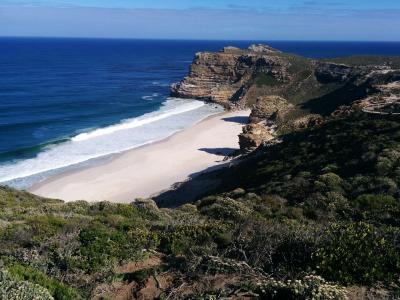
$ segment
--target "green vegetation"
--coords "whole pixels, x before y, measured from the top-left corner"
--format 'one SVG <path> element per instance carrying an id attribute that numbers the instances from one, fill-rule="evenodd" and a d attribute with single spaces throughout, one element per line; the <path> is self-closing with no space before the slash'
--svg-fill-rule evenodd
<path id="1" fill-rule="evenodd" d="M 191 289 L 193 297 L 228 296 L 239 290 L 259 295 L 261 299 L 346 299 L 347 287 L 353 285 L 372 287 L 378 284 L 389 294 L 395 296 L 400 272 L 400 122 L 395 119 L 372 118 L 364 114 L 353 114 L 343 118 L 333 119 L 315 128 L 292 133 L 282 137 L 283 143 L 259 149 L 247 157 L 238 165 L 225 170 L 218 170 L 206 176 L 218 176 L 222 182 L 216 189 L 194 203 L 181 206 L 175 209 L 159 208 L 150 200 L 141 200 L 131 204 L 113 204 L 106 202 L 91 204 L 84 202 L 67 203 L 41 198 L 6 188 L 0 188 L 0 264 L 12 278 L 12 282 L 26 282 L 40 291 L 47 291 L 55 299 L 71 299 L 90 298 L 99 284 L 125 284 L 136 283 L 135 288 L 146 285 L 159 274 L 170 274 L 169 286 L 160 297 L 180 298 L 172 291 L 199 282 L 204 284 Z M 146 262 L 155 256 L 160 257 L 162 263 L 145 264 L 141 267 L 126 267 L 133 262 Z M 214 285 L 207 281 L 216 276 L 226 282 L 218 291 L 210 290 Z"/>
<path id="2" fill-rule="evenodd" d="M 400 263 L 400 258 L 394 238 L 400 232 L 386 228 L 379 229 L 367 223 L 359 222 L 361 223 L 339 224 L 334 224 L 325 232 L 326 236 L 325 240 L 315 254 L 317 261 L 317 266 L 319 273 L 323 274 L 325 278 L 338 280 L 347 284 L 352 284 L 356 281 L 371 284 L 380 280 L 395 280 L 398 275 Z"/>
<path id="3" fill-rule="evenodd" d="M 42 287 L 46 288 L 49 293 L 56 299 L 68 300 L 69 299 L 79 299 L 80 297 L 79 293 L 73 289 L 65 286 L 65 285 L 58 281 L 49 277 L 41 272 L 33 268 L 24 266 L 20 264 L 14 264 L 9 266 L 8 271 L 13 277 L 19 280 L 34 283 Z"/>
<path id="4" fill-rule="evenodd" d="M 345 64 L 353 66 L 377 65 L 385 65 L 390 66 L 394 69 L 400 69 L 400 57 L 398 56 L 347 56 L 349 57 L 345 57 L 330 59 L 325 59 L 325 62 L 326 61 Z"/>
<path id="5" fill-rule="evenodd" d="M 255 83 L 260 86 L 264 86 L 262 85 L 269 86 L 278 86 L 282 84 L 281 82 L 280 82 L 272 75 L 264 73 L 259 73 L 255 78 Z"/>
<path id="6" fill-rule="evenodd" d="M 0 299 L 7 299 L 30 300 L 34 299 L 47 300 L 52 300 L 54 299 L 45 288 L 25 281 L 19 281 L 12 277 L 9 273 L 4 271 L 0 271 Z"/>

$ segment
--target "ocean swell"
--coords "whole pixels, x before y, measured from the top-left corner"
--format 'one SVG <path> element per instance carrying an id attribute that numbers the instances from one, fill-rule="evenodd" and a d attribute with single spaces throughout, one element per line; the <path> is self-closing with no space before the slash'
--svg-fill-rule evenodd
<path id="1" fill-rule="evenodd" d="M 198 101 L 190 102 L 186 103 L 176 106 L 172 104 L 178 100 L 173 100 L 171 99 L 166 101 L 164 105 L 165 109 L 161 109 L 159 112 L 147 114 L 141 117 L 130 119 L 124 121 L 119 124 L 110 126 L 103 128 L 98 129 L 91 132 L 79 134 L 71 139 L 73 141 L 82 141 L 94 138 L 105 135 L 111 134 L 117 131 L 136 128 L 148 124 L 164 119 L 193 110 L 197 109 L 205 105 L 205 103 Z M 172 109 L 167 107 L 172 106 Z"/>
<path id="2" fill-rule="evenodd" d="M 158 110 L 135 118 L 124 120 L 117 124 L 78 134 L 66 141 L 45 147 L 36 157 L 7 163 L 0 165 L 0 182 L 19 188 L 27 188 L 50 175 L 63 171 L 69 167 L 76 166 L 88 161 L 142 146 L 149 143 L 166 138 L 172 134 L 198 122 L 208 116 L 222 111 L 221 107 L 194 100 L 186 100 L 174 98 L 168 98 Z"/>

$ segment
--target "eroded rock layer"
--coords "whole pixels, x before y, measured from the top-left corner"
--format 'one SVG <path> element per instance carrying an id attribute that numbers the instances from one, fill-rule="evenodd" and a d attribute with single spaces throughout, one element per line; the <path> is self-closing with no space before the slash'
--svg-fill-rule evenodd
<path id="1" fill-rule="evenodd" d="M 314 113 L 322 115 L 330 114 L 342 105 L 347 105 L 378 92 L 377 85 L 385 85 L 399 80 L 400 74 L 400 61 L 382 57 L 376 58 L 355 57 L 342 59 L 323 60 L 319 61 L 281 52 L 266 45 L 252 45 L 247 49 L 243 50 L 235 47 L 226 47 L 219 52 L 201 52 L 196 54 L 188 75 L 180 82 L 171 86 L 171 94 L 176 97 L 201 99 L 218 103 L 227 107 L 238 106 L 251 106 L 257 102 L 259 98 L 270 96 L 278 96 L 286 99 L 288 103 L 295 105 L 297 110 L 302 110 L 303 114 Z"/>
<path id="2" fill-rule="evenodd" d="M 272 55 L 279 52 L 269 47 L 258 45 L 254 45 L 248 50 L 242 50 L 232 47 L 226 47 L 221 52 L 215 53 L 206 52 L 202 53 L 197 53 L 191 66 L 189 75 L 179 83 L 173 85 L 171 89 L 171 94 L 178 97 L 208 100 L 222 104 L 238 102 L 246 92 L 246 88 L 256 73 L 263 73 L 267 74 L 279 81 L 283 82 L 290 79 L 287 69 L 291 64 L 280 57 Z"/>
<path id="3" fill-rule="evenodd" d="M 316 60 L 281 52 L 266 45 L 252 45 L 245 50 L 234 47 L 226 47 L 217 53 L 207 52 L 197 53 L 187 76 L 180 82 L 171 87 L 172 96 L 205 100 L 221 104 L 227 108 L 248 107 L 252 109 L 249 126 L 245 127 L 240 137 L 240 148 L 246 151 L 257 147 L 278 133 L 316 126 L 332 115 L 346 114 L 350 111 L 361 110 L 367 113 L 389 114 L 400 113 L 400 59 L 383 57 L 357 57 L 323 60 Z"/>

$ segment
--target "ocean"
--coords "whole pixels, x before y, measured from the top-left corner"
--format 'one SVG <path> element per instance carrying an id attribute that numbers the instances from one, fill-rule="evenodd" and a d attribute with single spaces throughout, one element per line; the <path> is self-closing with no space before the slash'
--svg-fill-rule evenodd
<path id="1" fill-rule="evenodd" d="M 216 51 L 227 45 L 245 47 L 261 41 L 190 41 L 40 38 L 0 38 L 0 183 L 19 188 L 27 188 L 51 175 L 70 169 L 92 164 L 100 160 L 107 160 L 114 154 L 165 138 L 211 115 L 222 111 L 222 107 L 193 100 L 186 100 L 169 97 L 169 85 L 185 77 L 195 53 L 201 51 Z M 274 41 L 265 43 L 284 51 L 315 58 L 322 58 L 352 55 L 400 55 L 400 42 L 296 42 Z"/>

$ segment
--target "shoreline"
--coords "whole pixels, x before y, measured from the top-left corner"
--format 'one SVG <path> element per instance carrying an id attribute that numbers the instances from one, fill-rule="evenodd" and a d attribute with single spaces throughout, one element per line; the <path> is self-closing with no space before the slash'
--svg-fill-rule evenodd
<path id="1" fill-rule="evenodd" d="M 26 190 L 39 196 L 67 201 L 85 200 L 90 202 L 107 200 L 112 202 L 127 203 L 131 202 L 138 198 L 148 198 L 169 190 L 177 183 L 185 181 L 193 174 L 200 173 L 208 168 L 222 166 L 227 162 L 222 159 L 228 154 L 238 149 L 238 135 L 241 131 L 244 123 L 250 114 L 249 110 L 228 111 L 209 116 L 197 123 L 183 130 L 176 132 L 161 140 L 149 143 L 133 149 L 114 154 L 110 158 L 92 166 L 87 166 L 64 172 L 50 177 L 45 180 L 34 185 Z"/>
<path id="2" fill-rule="evenodd" d="M 35 183 L 29 187 L 23 190 L 33 193 L 32 190 L 38 189 L 42 186 L 66 175 L 81 171 L 90 168 L 103 165 L 108 163 L 119 157 L 127 152 L 138 150 L 144 147 L 148 147 L 168 140 L 181 132 L 213 117 L 222 116 L 228 112 L 225 111 L 211 115 L 199 120 L 198 122 L 184 129 L 173 132 L 169 135 L 159 140 L 151 141 L 136 147 L 118 152 L 109 154 L 103 156 L 92 158 L 86 161 L 75 164 L 70 166 L 64 167 L 66 170 L 56 174 L 49 176 L 43 180 Z M 86 163 L 90 162 L 95 160 L 95 163 L 86 165 Z"/>

